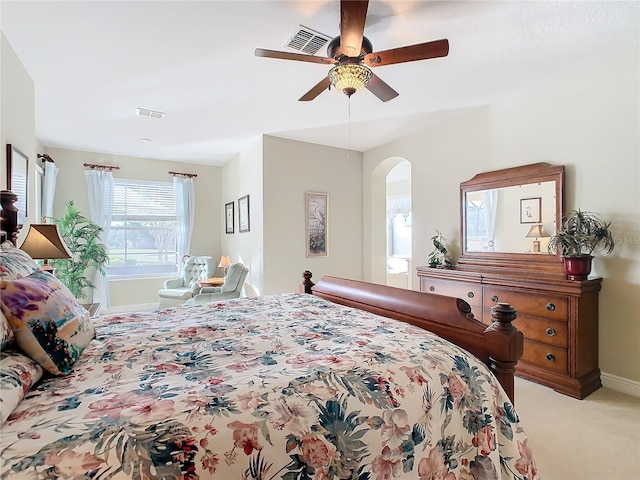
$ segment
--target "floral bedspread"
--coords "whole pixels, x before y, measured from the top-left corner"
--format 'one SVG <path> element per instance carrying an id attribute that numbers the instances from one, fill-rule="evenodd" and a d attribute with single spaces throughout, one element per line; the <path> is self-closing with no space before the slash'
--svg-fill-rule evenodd
<path id="1" fill-rule="evenodd" d="M 238 299 L 222 303 L 102 317 L 96 321 L 97 339 L 91 342 L 69 376 L 44 378 L 23 400 L 0 430 L 1 477 L 11 479 L 328 479 L 537 479 L 535 463 L 517 414 L 497 381 L 480 361 L 455 346 L 413 326 L 334 304 L 308 294 L 288 294 Z"/>

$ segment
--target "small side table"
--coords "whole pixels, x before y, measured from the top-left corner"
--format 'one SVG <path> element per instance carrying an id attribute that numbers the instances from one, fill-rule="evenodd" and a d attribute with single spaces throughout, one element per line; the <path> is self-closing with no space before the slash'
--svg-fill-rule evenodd
<path id="1" fill-rule="evenodd" d="M 90 318 L 94 318 L 99 316 L 99 314 L 101 307 L 101 303 L 93 303 L 89 304 L 83 304 L 83 307 L 87 310 L 88 310 L 90 314 Z"/>
<path id="2" fill-rule="evenodd" d="M 213 278 L 209 278 L 201 280 L 198 283 L 201 288 L 206 287 L 218 287 L 223 285 L 224 283 L 224 278 L 216 277 L 211 277 Z"/>

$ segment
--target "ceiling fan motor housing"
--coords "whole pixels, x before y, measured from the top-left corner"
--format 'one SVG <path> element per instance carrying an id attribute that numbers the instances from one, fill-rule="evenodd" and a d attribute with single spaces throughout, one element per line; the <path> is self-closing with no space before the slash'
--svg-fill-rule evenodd
<path id="1" fill-rule="evenodd" d="M 350 62 L 347 60 L 352 59 L 361 61 L 363 57 L 373 51 L 373 47 L 371 41 L 365 36 L 363 36 L 360 57 L 348 57 L 340 52 L 340 36 L 335 36 L 329 43 L 327 47 L 327 56 L 341 62 L 346 63 L 356 63 L 352 61 Z"/>

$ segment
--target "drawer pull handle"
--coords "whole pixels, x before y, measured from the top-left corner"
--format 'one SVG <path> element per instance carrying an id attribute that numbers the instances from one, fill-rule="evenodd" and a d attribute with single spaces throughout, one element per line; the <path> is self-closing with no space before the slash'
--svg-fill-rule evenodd
<path id="1" fill-rule="evenodd" d="M 495 295 L 491 297 L 491 300 L 494 302 L 498 302 L 499 298 L 497 295 Z"/>
<path id="2" fill-rule="evenodd" d="M 556 335 L 556 333 L 555 329 L 551 328 L 547 328 L 546 330 L 546 334 L 549 336 L 553 336 L 552 337 Z"/>
<path id="3" fill-rule="evenodd" d="M 550 353 L 546 355 L 546 359 L 551 362 L 554 362 L 555 360 L 555 355 Z"/>
<path id="4" fill-rule="evenodd" d="M 556 307 L 553 303 L 549 303 L 546 305 L 546 309 L 549 311 L 553 311 L 557 308 Z"/>
<path id="5" fill-rule="evenodd" d="M 474 293 L 472 292 L 468 292 L 467 296 L 469 297 L 467 298 L 474 298 Z"/>
<path id="6" fill-rule="evenodd" d="M 430 286 L 429 289 L 431 292 L 435 291 L 435 287 L 434 286 Z"/>

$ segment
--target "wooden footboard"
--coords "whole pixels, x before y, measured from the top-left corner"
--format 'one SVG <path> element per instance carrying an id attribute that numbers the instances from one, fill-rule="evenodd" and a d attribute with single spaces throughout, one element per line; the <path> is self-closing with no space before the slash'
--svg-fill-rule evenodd
<path id="1" fill-rule="evenodd" d="M 365 282 L 329 276 L 325 276 L 311 288 L 313 294 L 333 302 L 367 311 L 412 324 L 432 332 L 472 353 L 488 365 L 502 385 L 511 400 L 514 401 L 514 379 L 515 367 L 523 352 L 523 334 L 511 323 L 516 317 L 516 311 L 508 304 L 499 304 L 492 308 L 493 323 L 488 327 L 472 316 L 470 307 L 464 300 Z"/>

